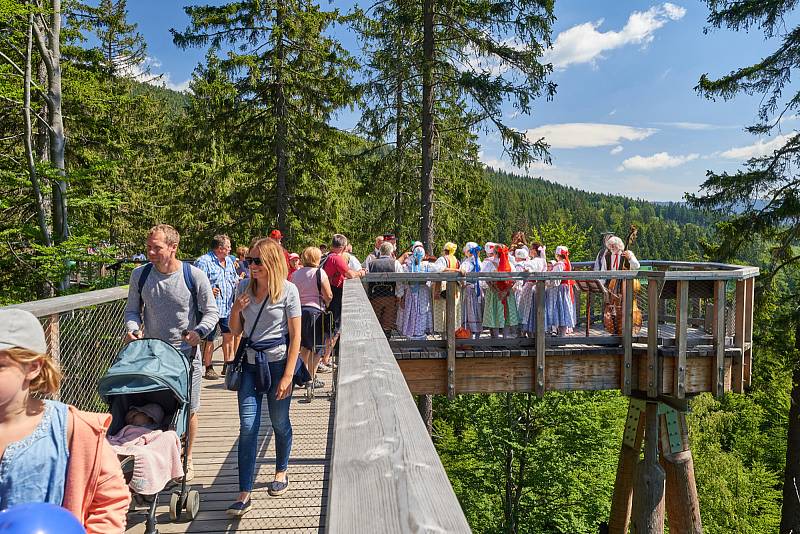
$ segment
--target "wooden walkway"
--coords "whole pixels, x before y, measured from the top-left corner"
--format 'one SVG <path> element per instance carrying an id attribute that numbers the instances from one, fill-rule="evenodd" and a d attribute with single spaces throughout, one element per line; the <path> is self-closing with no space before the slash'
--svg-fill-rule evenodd
<path id="1" fill-rule="evenodd" d="M 275 450 L 266 402 L 263 406 L 259 449 L 256 462 L 257 475 L 251 511 L 239 520 L 229 518 L 224 512 L 238 494 L 237 464 L 238 416 L 236 393 L 225 390 L 222 380 L 213 381 L 203 380 L 198 438 L 193 455 L 196 474 L 190 485 L 201 493 L 200 511 L 194 521 L 170 524 L 168 511 L 169 495 L 162 493 L 158 510 L 159 533 L 286 532 L 299 534 L 323 532 L 328 499 L 334 403 L 330 397 L 331 374 L 319 375 L 327 384 L 310 403 L 305 397 L 305 390 L 295 388 L 290 415 L 293 427 L 293 443 L 289 468 L 290 490 L 281 497 L 268 496 L 266 485 L 274 478 Z M 128 516 L 128 534 L 144 533 L 144 508 L 141 513 L 131 512 Z"/>

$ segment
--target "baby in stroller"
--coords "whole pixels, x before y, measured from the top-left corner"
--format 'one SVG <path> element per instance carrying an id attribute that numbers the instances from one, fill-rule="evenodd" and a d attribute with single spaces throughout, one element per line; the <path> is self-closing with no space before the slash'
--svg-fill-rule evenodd
<path id="1" fill-rule="evenodd" d="M 169 481 L 183 476 L 180 453 L 180 442 L 177 434 L 174 430 L 161 431 L 164 415 L 163 409 L 158 403 L 149 403 L 142 406 L 132 406 L 125 415 L 126 426 L 107 439 L 116 453 L 123 458 L 133 455 L 134 463 L 129 486 L 135 493 L 142 495 L 152 495 L 163 489 Z"/>
<path id="2" fill-rule="evenodd" d="M 171 492 L 169 500 L 169 516 L 172 521 L 184 518 L 192 521 L 200 509 L 200 493 L 187 485 L 184 475 L 187 459 L 181 457 L 181 448 L 189 423 L 192 388 L 190 363 L 184 355 L 169 344 L 156 339 L 140 339 L 129 343 L 120 351 L 98 386 L 99 395 L 108 405 L 113 418 L 108 432 L 110 442 L 120 458 L 122 470 L 137 503 L 148 505 L 145 534 L 155 534 L 157 530 L 156 512 L 160 493 L 175 489 L 174 479 L 178 479 L 177 489 Z"/>

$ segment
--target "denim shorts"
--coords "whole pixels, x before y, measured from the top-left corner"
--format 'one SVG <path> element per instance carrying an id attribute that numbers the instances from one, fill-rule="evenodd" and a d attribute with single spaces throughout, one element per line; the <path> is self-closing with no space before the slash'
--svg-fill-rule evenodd
<path id="1" fill-rule="evenodd" d="M 229 317 L 220 317 L 217 324 L 211 332 L 205 337 L 205 341 L 214 341 L 217 336 L 217 326 L 218 324 L 220 334 L 229 334 L 231 331 L 229 325 Z"/>

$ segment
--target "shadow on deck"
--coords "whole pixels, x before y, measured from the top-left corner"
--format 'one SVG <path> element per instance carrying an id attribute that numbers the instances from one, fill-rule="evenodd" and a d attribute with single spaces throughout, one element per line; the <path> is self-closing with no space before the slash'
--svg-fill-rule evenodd
<path id="1" fill-rule="evenodd" d="M 224 512 L 238 494 L 238 477 L 237 454 L 239 425 L 236 393 L 226 390 L 222 380 L 210 381 L 204 380 L 201 398 L 200 427 L 194 453 L 195 479 L 190 483 L 201 495 L 200 511 L 193 521 L 172 523 L 169 519 L 169 495 L 162 494 L 158 511 L 158 530 L 162 533 L 185 533 L 271 532 L 316 533 L 324 531 L 328 497 L 334 404 L 330 399 L 329 375 L 321 375 L 327 386 L 310 402 L 305 398 L 304 390 L 296 388 L 290 412 L 293 429 L 293 443 L 289 468 L 290 490 L 281 497 L 268 496 L 267 485 L 274 477 L 275 449 L 266 402 L 263 406 L 256 465 L 256 480 L 251 511 L 241 519 L 232 519 Z M 132 534 L 144 533 L 144 513 L 129 512 L 127 533 Z"/>

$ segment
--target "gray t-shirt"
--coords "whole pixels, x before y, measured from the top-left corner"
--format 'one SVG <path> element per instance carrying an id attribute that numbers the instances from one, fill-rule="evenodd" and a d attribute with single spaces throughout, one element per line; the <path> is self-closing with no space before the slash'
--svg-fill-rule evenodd
<path id="1" fill-rule="evenodd" d="M 251 340 L 254 343 L 265 340 L 285 337 L 289 335 L 288 318 L 301 317 L 301 307 L 298 289 L 295 285 L 288 281 L 284 281 L 284 289 L 282 297 L 274 304 L 268 296 L 257 325 L 253 328 L 263 301 L 256 301 L 252 295 L 249 305 L 242 311 L 243 323 L 243 336 L 250 336 L 251 329 L 253 332 Z M 284 343 L 266 351 L 267 361 L 271 362 L 285 360 L 287 348 Z M 236 292 L 237 298 L 248 289 L 250 279 L 245 279 L 240 282 Z M 247 363 L 255 363 L 255 351 L 247 348 Z"/>
<path id="2" fill-rule="evenodd" d="M 207 276 L 198 268 L 191 266 L 190 271 L 195 286 L 198 301 L 197 305 L 202 315 L 201 324 L 196 324 L 195 314 L 191 306 L 191 294 L 185 282 L 182 267 L 173 273 L 164 274 L 152 267 L 142 289 L 141 300 L 138 289 L 139 278 L 145 266 L 140 266 L 133 270 L 130 277 L 128 298 L 125 313 L 126 328 L 129 333 L 144 327 L 144 335 L 149 338 L 157 338 L 169 343 L 177 349 L 186 351 L 191 348 L 182 340 L 181 331 L 195 329 L 203 336 L 216 327 L 219 317 L 212 290 Z"/>

